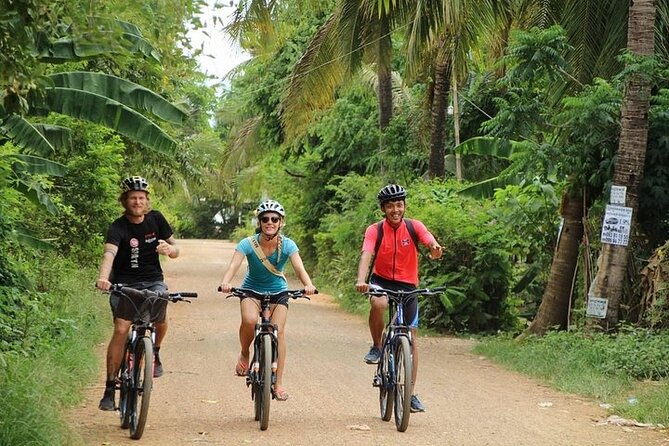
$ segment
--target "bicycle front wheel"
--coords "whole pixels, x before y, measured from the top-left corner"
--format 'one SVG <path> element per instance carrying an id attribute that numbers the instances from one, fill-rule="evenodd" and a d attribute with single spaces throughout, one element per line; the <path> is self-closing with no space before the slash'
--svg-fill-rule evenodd
<path id="1" fill-rule="evenodd" d="M 132 355 L 130 342 L 127 342 L 123 355 L 123 359 L 118 376 L 120 393 L 119 404 L 119 411 L 121 428 L 126 429 L 130 426 L 130 417 L 132 410 L 129 409 L 133 404 L 135 393 L 133 390 L 132 379 L 133 368 L 131 364 L 131 355 Z"/>
<path id="2" fill-rule="evenodd" d="M 389 421 L 392 417 L 395 398 L 393 390 L 393 374 L 394 376 L 393 370 L 394 366 L 392 349 L 388 345 L 384 345 L 381 358 L 377 369 L 377 373 L 379 381 L 379 400 L 381 417 L 383 421 Z"/>
<path id="3" fill-rule="evenodd" d="M 412 385 L 411 381 L 412 371 L 412 364 L 411 347 L 408 337 L 402 336 L 397 339 L 395 346 L 394 362 L 395 364 L 395 385 L 394 389 L 395 399 L 395 422 L 398 431 L 403 432 L 407 429 L 409 423 Z"/>
<path id="4" fill-rule="evenodd" d="M 265 430 L 268 428 L 269 420 L 271 396 L 272 376 L 272 339 L 270 335 L 266 334 L 261 338 L 260 365 L 260 393 L 261 397 L 260 410 L 260 429 Z"/>
<path id="5" fill-rule="evenodd" d="M 141 438 L 147 420 L 152 388 L 153 372 L 153 345 L 150 337 L 142 337 L 137 343 L 135 351 L 134 362 L 134 387 L 136 392 L 130 421 L 130 437 L 134 439 Z"/>

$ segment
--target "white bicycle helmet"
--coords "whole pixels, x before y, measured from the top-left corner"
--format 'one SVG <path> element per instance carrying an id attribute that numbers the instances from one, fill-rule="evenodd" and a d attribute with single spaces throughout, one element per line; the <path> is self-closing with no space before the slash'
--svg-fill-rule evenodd
<path id="1" fill-rule="evenodd" d="M 142 177 L 138 176 L 134 176 L 126 178 L 122 181 L 121 186 L 123 193 L 131 191 L 142 191 L 149 192 L 149 185 L 146 179 Z"/>
<path id="2" fill-rule="evenodd" d="M 278 214 L 282 217 L 285 217 L 285 210 L 282 205 L 278 202 L 274 200 L 265 200 L 259 204 L 256 210 L 256 214 L 259 218 L 263 213 L 270 212 L 274 212 Z"/>

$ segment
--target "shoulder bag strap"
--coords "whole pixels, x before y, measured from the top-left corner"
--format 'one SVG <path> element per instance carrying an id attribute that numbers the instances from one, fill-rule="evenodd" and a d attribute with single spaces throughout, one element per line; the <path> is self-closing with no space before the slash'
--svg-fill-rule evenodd
<path id="1" fill-rule="evenodd" d="M 258 242 L 253 235 L 247 238 L 248 239 L 256 255 L 261 262 L 267 269 L 269 271 L 273 274 L 282 278 L 286 281 L 286 278 L 284 274 L 276 269 L 276 268 L 269 260 L 264 254 Z"/>

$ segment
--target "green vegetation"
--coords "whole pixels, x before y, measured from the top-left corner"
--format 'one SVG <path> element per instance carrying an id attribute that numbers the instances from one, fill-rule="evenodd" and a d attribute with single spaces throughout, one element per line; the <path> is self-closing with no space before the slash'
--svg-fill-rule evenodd
<path id="1" fill-rule="evenodd" d="M 526 337 L 519 341 L 507 335 L 485 338 L 474 349 L 475 353 L 485 355 L 509 368 L 538 379 L 560 390 L 585 396 L 610 405 L 613 413 L 645 423 L 668 425 L 669 421 L 669 405 L 667 399 L 669 388 L 669 361 L 666 354 L 666 346 L 669 341 L 669 334 L 641 329 L 629 329 L 612 336 L 600 333 L 568 332 L 549 332 L 543 337 Z"/>
<path id="2" fill-rule="evenodd" d="M 445 248 L 442 260 L 421 260 L 422 285 L 448 285 L 443 298 L 420 301 L 423 328 L 434 333 L 496 334 L 480 351 L 497 359 L 519 356 L 518 367 L 559 387 L 610 401 L 619 413 L 666 423 L 666 368 L 661 349 L 668 320 L 666 238 L 669 223 L 669 199 L 666 193 L 669 164 L 669 1 L 642 0 L 646 30 L 655 21 L 654 54 L 639 54 L 650 36 L 628 26 L 629 4 L 615 0 L 515 1 L 500 2 L 340 0 L 236 1 L 228 33 L 252 56 L 215 91 L 198 70 L 185 30 L 203 25 L 196 16 L 204 1 L 137 1 L 21 0 L 2 3 L 0 11 L 0 84 L 0 397 L 0 442 L 10 444 L 65 444 L 76 441 L 54 414 L 76 401 L 77 387 L 85 385 L 97 334 L 99 299 L 86 298 L 106 227 L 118 213 L 118 183 L 123 176 L 143 174 L 152 183 L 152 204 L 165 213 L 180 237 L 238 238 L 249 231 L 253 209 L 263 197 L 280 200 L 288 212 L 286 233 L 297 241 L 318 286 L 334 295 L 351 311 L 365 312 L 367 303 L 353 289 L 363 229 L 381 217 L 374 195 L 383 184 L 397 181 L 408 188 L 407 216 L 424 221 Z M 602 246 L 600 233 L 611 184 L 626 185 L 635 220 L 624 273 L 612 281 L 621 286 L 607 335 L 600 335 L 585 310 Z M 644 160 L 625 179 L 615 174 L 621 160 Z M 649 133 L 630 142 L 625 126 L 632 120 Z M 622 403 L 629 392 L 640 402 L 632 407 Z M 553 327 L 571 330 L 536 338 Z M 587 377 L 573 375 L 574 363 Z M 61 382 L 69 391 L 54 393 Z"/>

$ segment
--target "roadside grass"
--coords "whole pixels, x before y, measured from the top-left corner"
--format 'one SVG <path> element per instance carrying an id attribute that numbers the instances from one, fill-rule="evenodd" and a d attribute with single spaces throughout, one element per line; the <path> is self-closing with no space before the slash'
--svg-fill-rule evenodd
<path id="1" fill-rule="evenodd" d="M 622 330 L 616 337 L 600 334 L 587 334 L 579 331 L 567 332 L 549 332 L 543 338 L 529 337 L 517 340 L 507 335 L 486 337 L 474 348 L 473 353 L 484 355 L 509 368 L 544 382 L 561 391 L 572 393 L 595 399 L 610 406 L 610 411 L 622 417 L 656 425 L 669 426 L 669 360 L 666 347 L 669 343 L 669 334 L 640 329 Z"/>
<path id="2" fill-rule="evenodd" d="M 31 308 L 25 308 L 25 321 L 35 324 L 30 327 L 30 331 L 40 333 L 39 341 L 26 350 L 0 353 L 0 444 L 16 446 L 23 445 L 73 445 L 82 444 L 81 438 L 69 428 L 66 411 L 81 401 L 83 389 L 96 378 L 99 364 L 95 354 L 95 347 L 102 338 L 106 326 L 104 322 L 106 300 L 89 285 L 82 290 L 82 284 L 90 284 L 92 275 L 89 270 L 60 270 L 58 284 L 41 283 L 49 291 L 34 294 L 39 301 Z"/>

